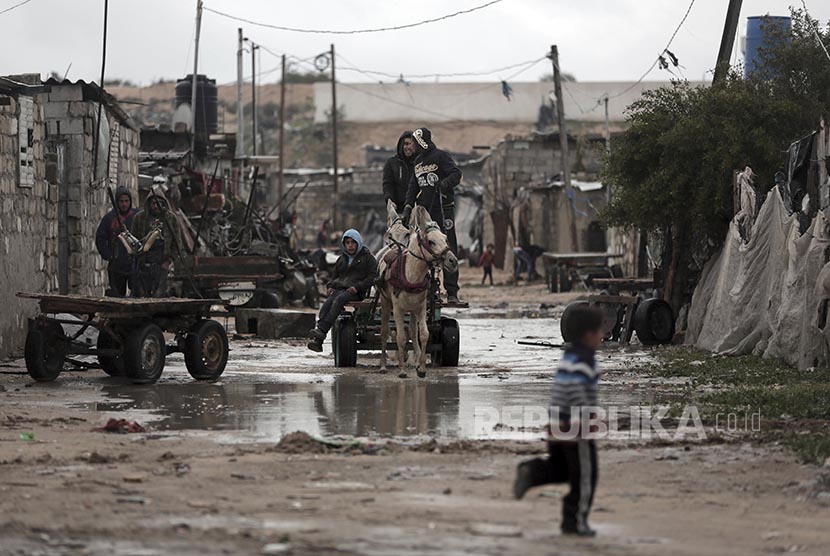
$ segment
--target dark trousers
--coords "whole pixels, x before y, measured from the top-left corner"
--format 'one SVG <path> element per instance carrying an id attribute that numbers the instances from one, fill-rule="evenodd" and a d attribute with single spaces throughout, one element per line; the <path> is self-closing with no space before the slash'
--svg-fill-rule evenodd
<path id="1" fill-rule="evenodd" d="M 492 266 L 486 266 L 484 267 L 483 268 L 483 275 L 482 279 L 481 284 L 484 285 L 489 275 L 490 285 L 493 285 L 493 271 Z"/>
<path id="2" fill-rule="evenodd" d="M 135 289 L 129 274 L 116 271 L 112 269 L 108 269 L 108 276 L 109 288 L 106 293 L 107 296 L 118 297 L 126 297 L 128 285 L 129 285 L 131 291 Z"/>
<path id="3" fill-rule="evenodd" d="M 345 290 L 335 290 L 326 300 L 322 306 L 319 313 L 317 325 L 318 329 L 327 334 L 347 303 L 359 300 L 360 296 L 357 294 L 353 294 Z"/>
<path id="4" fill-rule="evenodd" d="M 457 296 L 459 289 L 458 282 L 459 274 L 457 270 L 454 272 L 448 272 L 444 269 L 443 274 L 443 284 L 448 296 Z M 457 256 L 458 248 L 455 224 L 451 219 L 452 227 L 448 229 L 444 229 L 444 223 L 442 223 L 442 231 L 446 234 L 449 247 L 453 254 Z M 450 213 L 446 215 L 452 219 L 452 209 L 449 209 Z"/>
<path id="5" fill-rule="evenodd" d="M 161 263 L 142 263 L 139 266 L 135 282 L 136 297 L 153 298 L 167 297 L 167 269 L 164 268 Z"/>
<path id="6" fill-rule="evenodd" d="M 598 463 L 595 442 L 591 440 L 581 440 L 570 442 L 548 442 L 549 457 L 527 460 L 519 465 L 527 470 L 527 475 L 532 486 L 551 484 L 569 483 L 570 489 L 563 499 L 562 514 L 562 528 L 572 530 L 577 528 L 587 527 L 587 519 L 592 503 L 598 476 Z"/>

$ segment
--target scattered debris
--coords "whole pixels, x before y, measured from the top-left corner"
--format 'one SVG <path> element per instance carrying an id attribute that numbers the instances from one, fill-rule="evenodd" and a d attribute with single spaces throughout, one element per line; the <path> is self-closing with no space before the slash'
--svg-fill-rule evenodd
<path id="1" fill-rule="evenodd" d="M 35 440 L 35 436 L 34 432 L 23 432 L 19 433 L 19 439 L 23 441 L 33 441 Z"/>
<path id="2" fill-rule="evenodd" d="M 127 433 L 143 433 L 148 431 L 143 426 L 134 421 L 128 421 L 125 419 L 120 419 L 110 418 L 104 426 L 91 429 L 95 432 L 106 432 L 126 434 Z"/>

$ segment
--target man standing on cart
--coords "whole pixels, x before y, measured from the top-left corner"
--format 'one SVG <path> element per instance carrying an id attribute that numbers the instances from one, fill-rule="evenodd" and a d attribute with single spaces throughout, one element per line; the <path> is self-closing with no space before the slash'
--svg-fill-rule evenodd
<path id="1" fill-rule="evenodd" d="M 420 127 L 413 132 L 416 154 L 413 175 L 407 193 L 403 219 L 407 223 L 413 207 L 417 204 L 425 207 L 434 221 L 440 224 L 442 232 L 447 236 L 448 243 L 453 254 L 457 255 L 457 241 L 454 218 L 454 189 L 460 183 L 462 175 L 449 153 L 436 147 L 431 138 L 431 132 L 427 127 Z M 443 272 L 443 280 L 448 302 L 459 302 L 458 270 L 454 272 Z"/>
<path id="2" fill-rule="evenodd" d="M 398 141 L 396 155 L 388 159 L 383 167 L 382 185 L 385 203 L 392 199 L 397 211 L 401 211 L 405 208 L 407 194 L 413 171 L 413 164 L 415 153 L 415 143 L 412 131 L 407 130 L 402 133 Z"/>

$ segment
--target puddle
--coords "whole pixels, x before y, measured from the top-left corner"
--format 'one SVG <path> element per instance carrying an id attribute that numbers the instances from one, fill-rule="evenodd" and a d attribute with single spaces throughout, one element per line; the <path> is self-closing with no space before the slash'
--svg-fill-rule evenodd
<path id="1" fill-rule="evenodd" d="M 72 405 L 98 412 L 127 415 L 148 422 L 154 430 L 185 431 L 222 431 L 221 441 L 277 441 L 285 434 L 299 430 L 322 437 L 411 437 L 424 436 L 453 439 L 531 439 L 540 437 L 539 427 L 545 423 L 551 377 L 562 350 L 520 345 L 515 340 L 528 338 L 560 343 L 558 319 L 465 319 L 461 321 L 462 355 L 459 368 L 429 369 L 427 380 L 398 379 L 395 372 L 379 376 L 377 354 L 360 353 L 358 369 L 336 369 L 327 348 L 323 355 L 312 354 L 299 342 L 265 342 L 233 343 L 229 367 L 219 383 L 194 383 L 185 372 L 180 356 L 170 356 L 162 381 L 154 385 L 136 386 L 90 372 L 68 380 L 93 380 L 104 401 L 86 401 Z M 608 371 L 601 387 L 601 403 L 627 406 L 652 402 L 653 393 L 648 384 L 627 382 L 614 375 L 627 358 L 648 358 L 646 351 L 607 349 L 600 352 L 599 361 Z"/>

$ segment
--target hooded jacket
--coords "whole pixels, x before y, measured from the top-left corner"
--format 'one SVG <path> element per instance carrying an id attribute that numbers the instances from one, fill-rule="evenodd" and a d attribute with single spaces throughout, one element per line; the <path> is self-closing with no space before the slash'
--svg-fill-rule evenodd
<path id="1" fill-rule="evenodd" d="M 95 242 L 97 250 L 103 259 L 108 261 L 108 269 L 123 274 L 128 274 L 131 269 L 131 262 L 129 256 L 118 238 L 122 230 L 119 220 L 123 223 L 128 230 L 132 231 L 134 218 L 138 210 L 132 207 L 132 196 L 128 188 L 121 186 L 116 189 L 115 195 L 116 203 L 121 196 L 126 195 L 130 198 L 130 207 L 126 214 L 117 216 L 115 207 L 105 215 L 100 222 L 96 232 Z"/>
<path id="2" fill-rule="evenodd" d="M 377 278 L 377 261 L 369 249 L 363 245 L 362 237 L 355 229 L 348 229 L 341 239 L 341 249 L 342 253 L 335 265 L 333 278 L 327 283 L 328 288 L 342 290 L 354 287 L 362 299 L 366 296 Z M 357 242 L 358 247 L 354 256 L 349 256 L 345 247 L 345 238 L 351 238 Z"/>
<path id="3" fill-rule="evenodd" d="M 442 206 L 444 219 L 453 218 L 454 196 L 454 188 L 460 183 L 462 175 L 452 158 L 447 152 L 437 148 L 431 139 L 431 131 L 423 126 L 413 132 L 416 150 L 413 173 L 407 193 L 406 204 L 414 207 L 416 203 L 427 208 L 434 220 L 441 222 Z"/>
<path id="4" fill-rule="evenodd" d="M 134 220 L 133 233 L 139 240 L 143 240 L 155 226 L 160 225 L 161 235 L 153 244 L 149 251 L 140 257 L 140 262 L 151 264 L 161 264 L 171 261 L 175 258 L 178 264 L 181 260 L 179 252 L 183 247 L 178 221 L 169 208 L 163 209 L 159 215 L 152 214 L 149 205 L 150 201 L 155 195 L 150 194 L 145 200 L 143 210 L 138 213 Z M 162 202 L 166 203 L 165 199 L 158 197 Z"/>
<path id="5" fill-rule="evenodd" d="M 395 204 L 398 212 L 402 212 L 406 203 L 406 198 L 413 171 L 413 165 L 415 154 L 409 157 L 405 156 L 403 152 L 403 145 L 405 138 L 413 138 L 413 133 L 407 130 L 401 134 L 398 140 L 397 147 L 397 154 L 386 161 L 383 170 L 382 184 L 385 202 L 391 199 Z"/>

